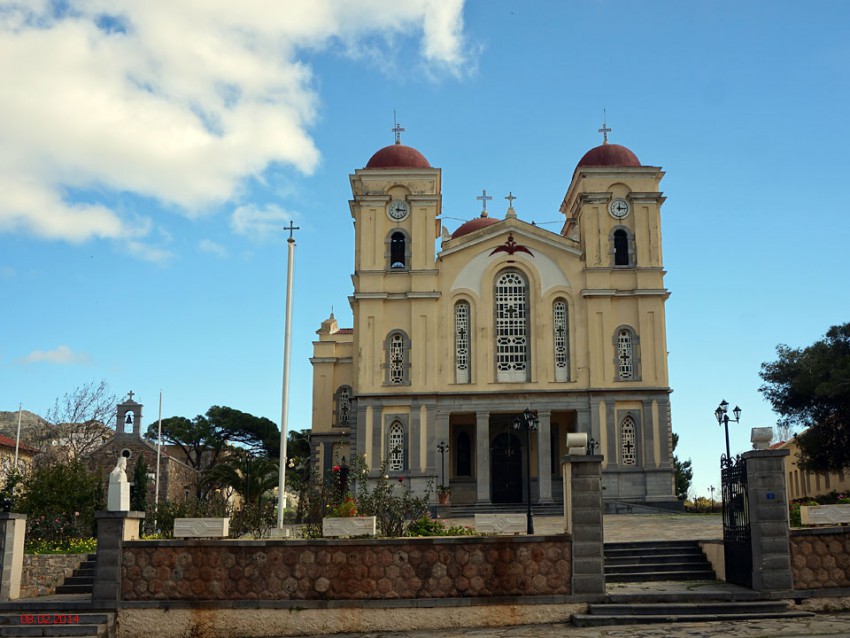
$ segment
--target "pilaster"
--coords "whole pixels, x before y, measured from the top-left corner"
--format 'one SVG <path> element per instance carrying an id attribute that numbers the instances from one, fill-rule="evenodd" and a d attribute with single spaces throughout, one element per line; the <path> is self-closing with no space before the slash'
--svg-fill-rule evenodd
<path id="1" fill-rule="evenodd" d="M 538 493 L 538 503 L 552 503 L 551 440 L 551 428 L 550 423 L 551 415 L 551 411 L 545 410 L 538 410 L 537 415 L 539 421 L 537 437 L 538 444 L 537 455 Z"/>
<path id="2" fill-rule="evenodd" d="M 490 503 L 490 465 L 489 422 L 490 416 L 489 412 L 476 412 L 476 465 L 477 487 L 476 503 Z"/>

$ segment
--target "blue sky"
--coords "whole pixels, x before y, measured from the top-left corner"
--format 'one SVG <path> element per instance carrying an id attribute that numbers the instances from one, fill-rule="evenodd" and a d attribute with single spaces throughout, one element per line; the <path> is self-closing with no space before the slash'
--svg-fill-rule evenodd
<path id="1" fill-rule="evenodd" d="M 750 427 L 774 425 L 775 417 L 758 392 L 760 363 L 773 359 L 777 343 L 802 347 L 821 337 L 830 326 L 850 320 L 843 240 L 850 231 L 847 203 L 850 83 L 850 5 L 844 2 L 688 2 L 372 0 L 354 3 L 290 0 L 283 9 L 259 0 L 205 2 L 104 0 L 61 3 L 0 1 L 0 261 L 0 409 L 45 412 L 55 398 L 83 383 L 105 379 L 116 393 L 135 392 L 151 421 L 162 388 L 165 416 L 201 414 L 216 403 L 279 421 L 286 252 L 284 225 L 294 219 L 298 230 L 293 314 L 290 428 L 310 425 L 311 340 L 332 306 L 342 326 L 349 326 L 353 229 L 348 210 L 348 175 L 392 139 L 393 109 L 406 130 L 403 139 L 443 170 L 443 222 L 450 230 L 478 214 L 481 189 L 496 195 L 490 209 L 501 216 L 510 190 L 521 219 L 558 223 L 558 208 L 579 157 L 602 140 L 597 132 L 606 108 L 612 141 L 630 147 L 645 164 L 662 166 L 664 260 L 666 265 L 668 346 L 674 429 L 681 436 L 679 456 L 695 461 L 694 493 L 703 496 L 719 481 L 718 460 L 725 444 L 712 412 L 722 398 L 743 408 L 742 424 L 732 426 L 732 450 L 748 449 Z"/>

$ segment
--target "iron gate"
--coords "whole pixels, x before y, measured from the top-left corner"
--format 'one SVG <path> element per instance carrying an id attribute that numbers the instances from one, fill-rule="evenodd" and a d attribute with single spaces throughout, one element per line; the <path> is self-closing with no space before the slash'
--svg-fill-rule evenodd
<path id="1" fill-rule="evenodd" d="M 721 462 L 723 517 L 723 533 L 726 581 L 750 588 L 752 587 L 752 549 L 747 486 L 746 461 L 739 456 L 735 459 L 723 458 Z"/>

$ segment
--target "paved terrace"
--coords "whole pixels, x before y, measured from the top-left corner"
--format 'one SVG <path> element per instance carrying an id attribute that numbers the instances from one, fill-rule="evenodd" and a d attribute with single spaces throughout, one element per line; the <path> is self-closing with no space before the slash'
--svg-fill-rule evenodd
<path id="1" fill-rule="evenodd" d="M 625 542 L 679 540 L 722 540 L 722 519 L 720 514 L 697 515 L 693 514 L 668 514 L 636 515 L 632 514 L 612 515 L 605 514 L 603 521 L 605 542 Z M 564 533 L 563 516 L 534 516 L 535 533 L 543 535 Z M 449 517 L 446 522 L 451 525 L 463 525 L 474 526 L 474 518 L 457 518 Z"/>

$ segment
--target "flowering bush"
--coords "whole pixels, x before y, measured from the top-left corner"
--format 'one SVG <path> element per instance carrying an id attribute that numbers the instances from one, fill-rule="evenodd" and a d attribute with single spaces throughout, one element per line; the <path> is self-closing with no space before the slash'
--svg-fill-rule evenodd
<path id="1" fill-rule="evenodd" d="M 330 516 L 341 517 L 354 517 L 358 515 L 357 504 L 353 497 L 347 495 L 334 509 L 333 507 Z"/>
<path id="2" fill-rule="evenodd" d="M 25 543 L 25 553 L 30 554 L 91 554 L 95 552 L 97 544 L 95 538 L 72 538 L 59 541 L 53 541 L 28 539 Z"/>

